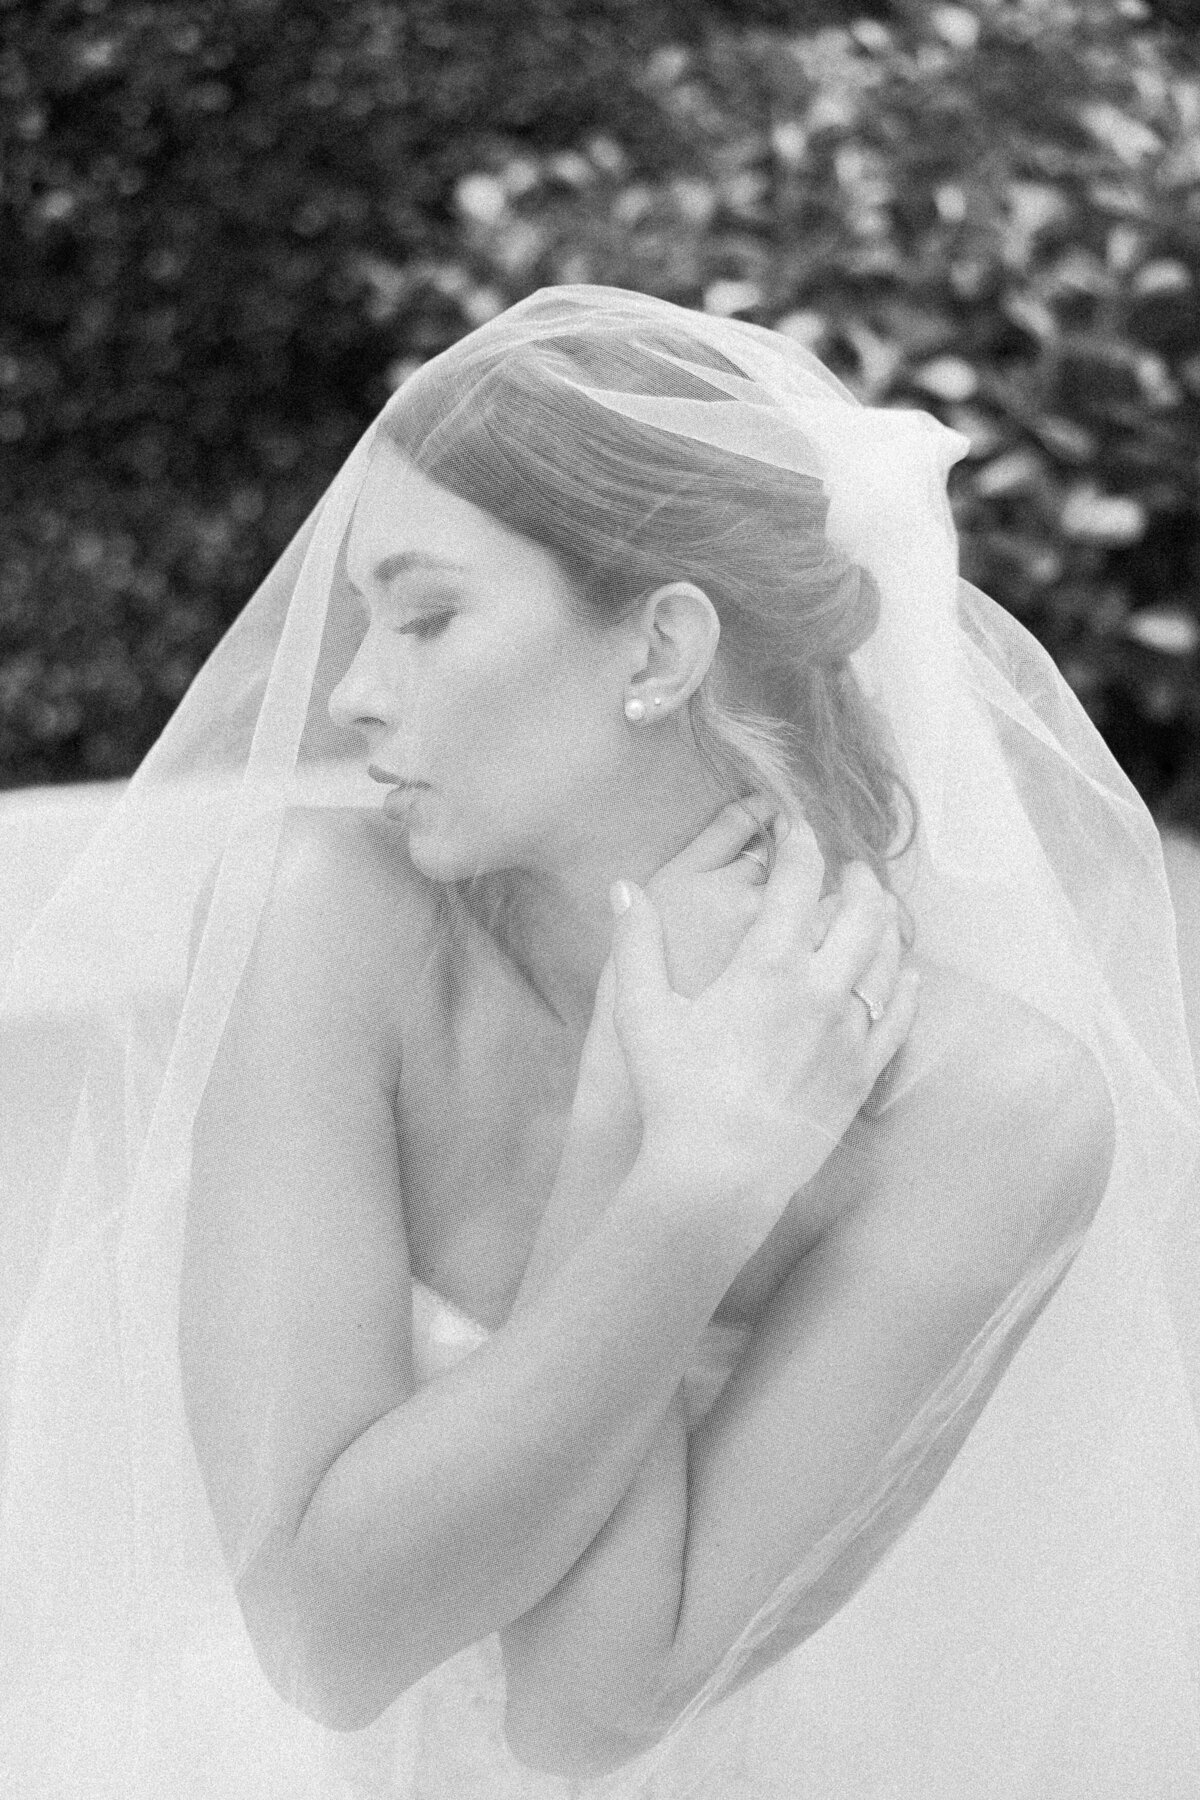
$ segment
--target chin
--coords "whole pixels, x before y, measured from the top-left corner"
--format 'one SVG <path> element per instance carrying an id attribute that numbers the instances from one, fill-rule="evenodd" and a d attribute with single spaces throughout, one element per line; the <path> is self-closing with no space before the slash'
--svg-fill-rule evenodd
<path id="1" fill-rule="evenodd" d="M 547 862 L 538 854 L 539 844 L 526 833 L 499 834 L 495 829 L 495 817 L 479 819 L 479 830 L 472 830 L 469 824 L 459 821 L 457 829 L 446 829 L 445 815 L 419 805 L 408 809 L 402 818 L 396 817 L 397 828 L 402 830 L 409 860 L 415 869 L 429 881 L 445 884 L 547 870 Z"/>
<path id="2" fill-rule="evenodd" d="M 417 871 L 429 881 L 446 884 L 465 879 L 472 873 L 462 859 L 455 856 L 431 834 L 424 834 L 407 831 L 405 835 L 408 859 Z"/>
<path id="3" fill-rule="evenodd" d="M 408 857 L 415 869 L 429 881 L 447 885 L 492 873 L 503 865 L 480 855 L 478 850 L 449 840 L 434 830 L 417 828 L 409 821 L 404 832 Z"/>

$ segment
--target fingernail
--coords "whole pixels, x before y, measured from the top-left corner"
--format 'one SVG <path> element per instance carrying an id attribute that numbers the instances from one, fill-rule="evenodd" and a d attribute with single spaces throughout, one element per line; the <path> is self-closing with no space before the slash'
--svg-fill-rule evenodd
<path id="1" fill-rule="evenodd" d="M 618 917 L 624 914 L 631 906 L 633 897 L 630 885 L 624 881 L 616 881 L 610 888 L 609 897 L 613 914 Z"/>

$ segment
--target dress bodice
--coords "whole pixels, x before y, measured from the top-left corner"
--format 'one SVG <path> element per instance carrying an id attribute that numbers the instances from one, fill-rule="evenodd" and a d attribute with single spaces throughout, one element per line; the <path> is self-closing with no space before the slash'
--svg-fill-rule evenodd
<path id="1" fill-rule="evenodd" d="M 488 1339 L 489 1329 L 431 1287 L 413 1278 L 413 1355 L 418 1382 L 423 1384 L 448 1371 Z M 750 1326 L 718 1323 L 710 1324 L 698 1343 L 684 1379 L 684 1398 L 690 1428 L 708 1411 L 726 1382 L 750 1334 Z"/>

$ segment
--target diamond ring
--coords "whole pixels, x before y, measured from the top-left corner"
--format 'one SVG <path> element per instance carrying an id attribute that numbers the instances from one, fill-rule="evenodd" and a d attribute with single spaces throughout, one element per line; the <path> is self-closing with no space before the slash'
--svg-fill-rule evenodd
<path id="1" fill-rule="evenodd" d="M 872 1024 L 878 1023 L 884 1015 L 885 1007 L 867 995 L 857 986 L 853 986 L 851 992 L 859 998 L 867 1008 Z"/>

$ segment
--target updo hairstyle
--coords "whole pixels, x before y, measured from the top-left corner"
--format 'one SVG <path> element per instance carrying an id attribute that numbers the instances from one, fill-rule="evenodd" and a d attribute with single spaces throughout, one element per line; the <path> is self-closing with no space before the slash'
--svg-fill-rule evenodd
<path id="1" fill-rule="evenodd" d="M 880 715 L 867 701 L 846 660 L 877 627 L 880 594 L 871 576 L 828 544 L 824 530 L 829 501 L 820 482 L 636 422 L 579 392 L 571 381 L 622 392 L 729 402 L 649 347 L 728 373 L 740 373 L 698 336 L 662 328 L 632 344 L 619 331 L 577 330 L 519 345 L 481 346 L 482 332 L 462 358 L 452 349 L 411 376 L 384 422 L 393 444 L 427 477 L 553 553 L 569 582 L 578 618 L 589 624 L 619 623 L 660 585 L 686 579 L 706 592 L 720 620 L 719 648 L 707 675 L 688 701 L 690 731 L 720 800 L 742 798 L 758 788 L 810 824 L 835 880 L 849 860 L 865 860 L 886 886 L 886 863 L 904 853 L 916 832 L 917 803 L 889 757 Z M 753 677 L 770 700 L 769 714 L 734 701 L 727 670 Z M 908 836 L 898 849 L 898 793 L 912 813 Z"/>

